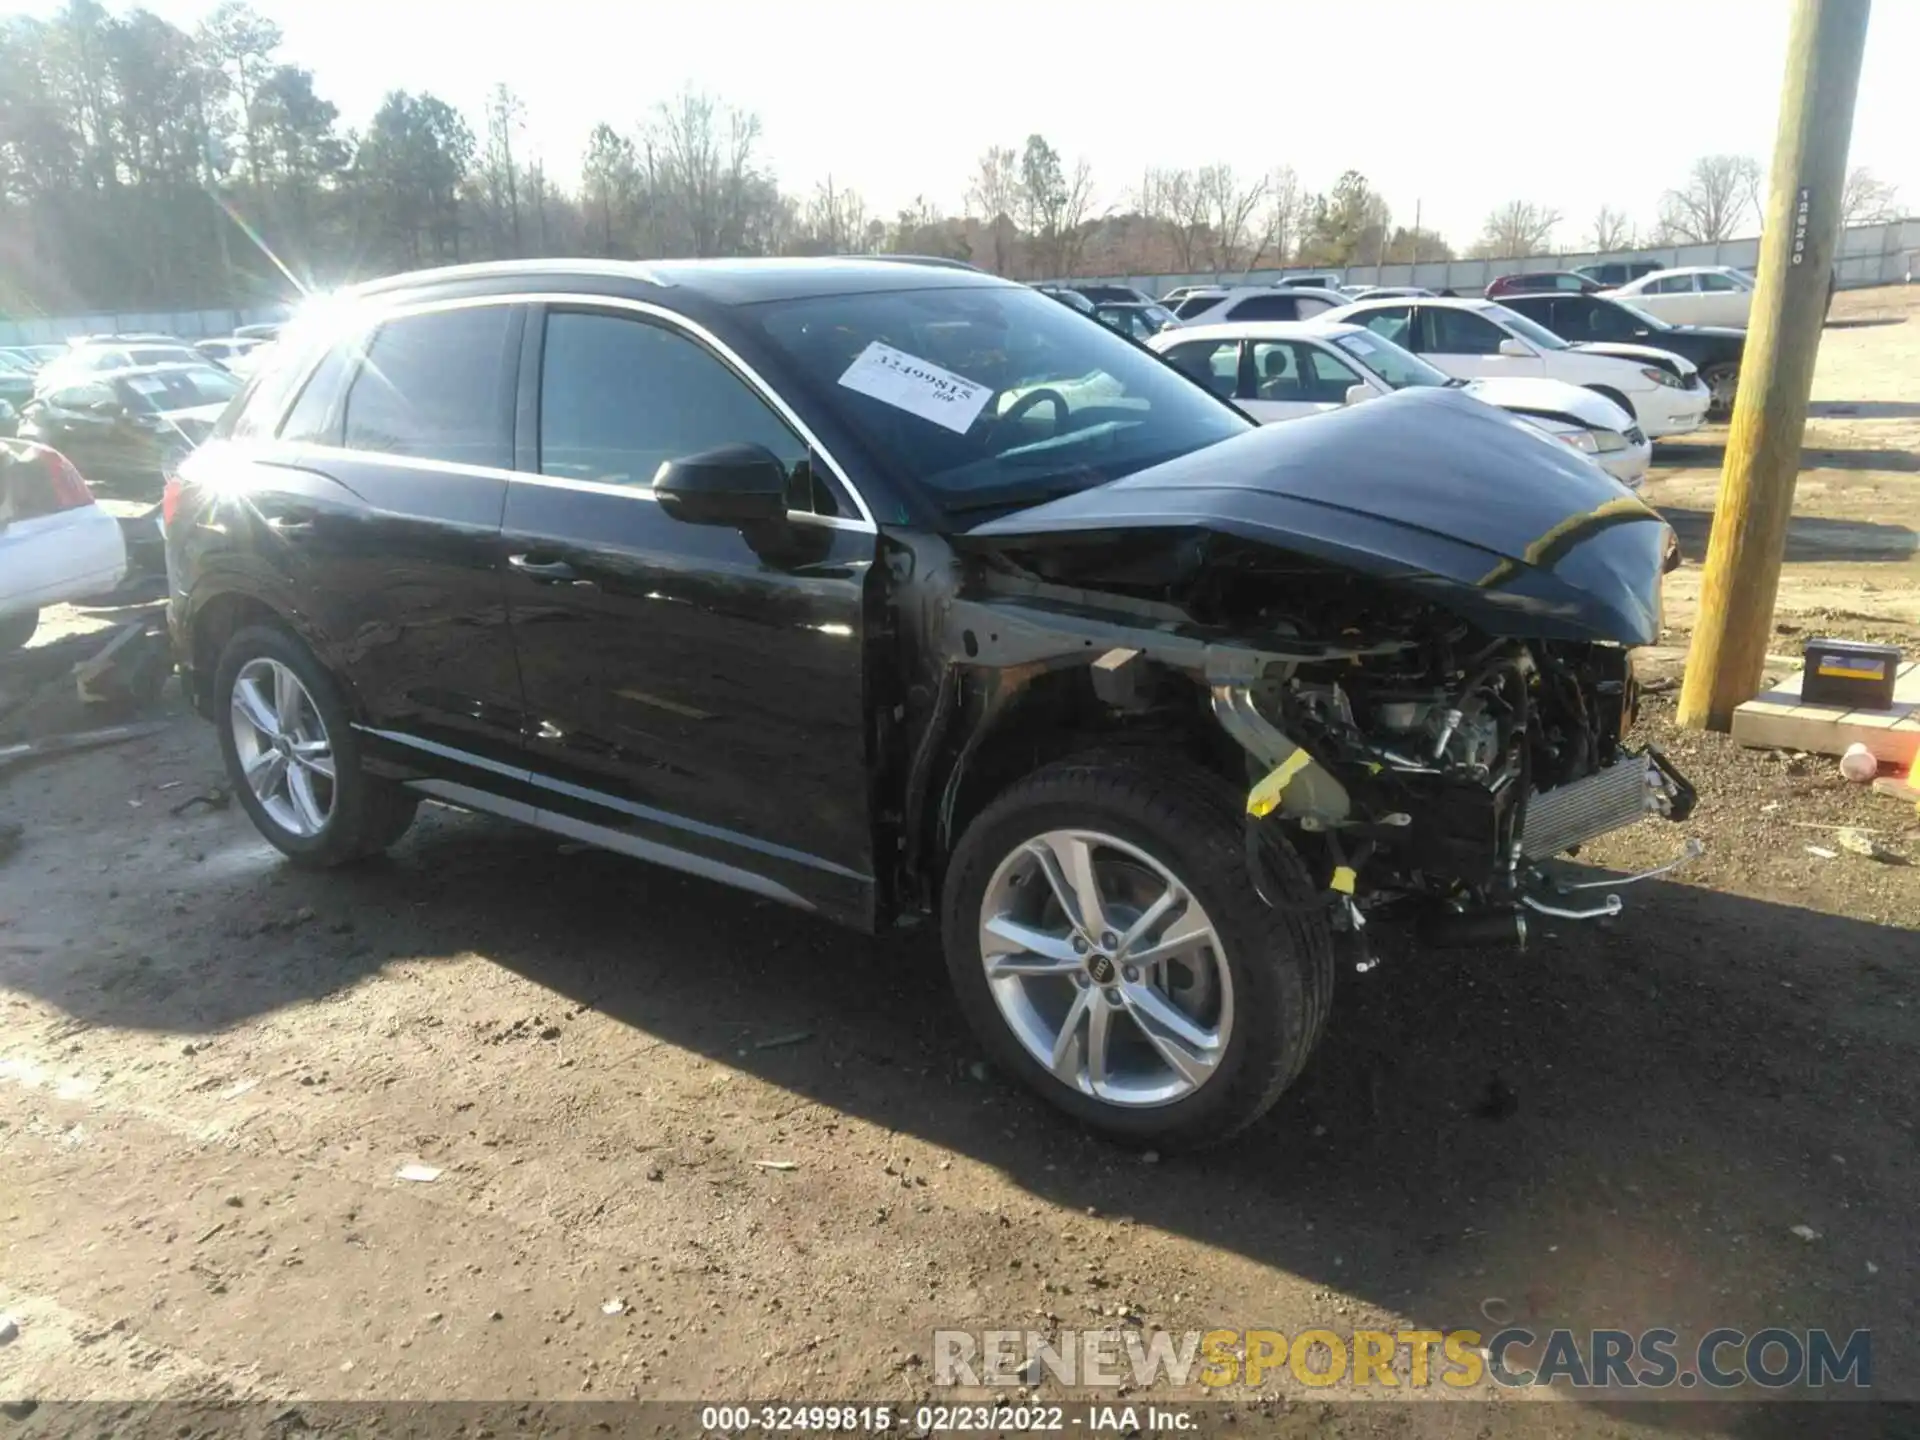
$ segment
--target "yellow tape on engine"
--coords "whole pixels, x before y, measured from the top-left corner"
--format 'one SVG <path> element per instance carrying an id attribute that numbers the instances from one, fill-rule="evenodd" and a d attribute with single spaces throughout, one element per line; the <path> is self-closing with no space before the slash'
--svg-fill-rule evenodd
<path id="1" fill-rule="evenodd" d="M 1296 774 L 1310 762 L 1311 756 L 1303 749 L 1297 749 L 1252 787 L 1247 797 L 1247 812 L 1254 817 L 1264 817 L 1277 808 L 1286 789 Z"/>
<path id="2" fill-rule="evenodd" d="M 1355 870 L 1349 866 L 1341 865 L 1334 868 L 1329 885 L 1330 890 L 1345 895 L 1354 895 L 1357 877 Z"/>

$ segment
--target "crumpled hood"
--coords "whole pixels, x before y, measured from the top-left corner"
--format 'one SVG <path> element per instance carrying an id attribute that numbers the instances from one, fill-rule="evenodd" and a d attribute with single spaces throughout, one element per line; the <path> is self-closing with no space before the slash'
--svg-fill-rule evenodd
<path id="1" fill-rule="evenodd" d="M 1661 518 L 1603 471 L 1524 421 L 1453 389 L 1411 388 L 1347 409 L 1254 431 L 1109 483 L 1001 518 L 954 537 L 961 550 L 1004 552 L 1014 557 L 1124 530 L 1198 530 L 1230 535 L 1417 591 L 1499 636 L 1647 644 L 1657 638 L 1660 582 L 1667 532 Z"/>
<path id="2" fill-rule="evenodd" d="M 1594 341 L 1575 344 L 1572 348 L 1583 353 L 1606 355 L 1652 364 L 1677 373 L 1683 378 L 1690 377 L 1697 369 L 1693 362 L 1672 352 L 1654 346 L 1612 341 Z"/>
<path id="3" fill-rule="evenodd" d="M 1489 404 L 1509 410 L 1564 415 L 1587 426 L 1623 432 L 1633 424 L 1632 417 L 1607 398 L 1585 387 L 1545 377 L 1516 376 L 1481 378 L 1470 381 L 1464 388 L 1467 393 Z"/>

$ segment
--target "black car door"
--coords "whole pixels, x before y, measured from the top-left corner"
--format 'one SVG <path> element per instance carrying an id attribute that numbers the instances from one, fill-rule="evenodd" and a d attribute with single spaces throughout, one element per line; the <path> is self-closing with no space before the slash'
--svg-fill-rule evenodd
<path id="1" fill-rule="evenodd" d="M 346 340 L 321 359 L 271 439 L 260 447 L 250 498 L 267 560 L 330 651 L 328 660 L 351 684 L 365 718 L 369 746 L 380 757 L 422 774 L 463 777 L 523 768 L 521 690 L 506 619 L 498 540 L 512 452 L 512 419 L 523 309 L 509 303 L 433 308 L 387 318 L 372 333 Z"/>
<path id="2" fill-rule="evenodd" d="M 868 790 L 863 595 L 875 551 L 876 533 L 793 422 L 726 355 L 669 318 L 600 302 L 552 306 L 529 322 L 515 481 L 510 485 L 503 533 L 510 615 L 529 713 L 528 754 L 546 823 L 631 852 L 870 924 L 873 862 Z M 735 442 L 768 448 L 790 473 L 789 519 L 772 534 L 675 520 L 654 499 L 651 483 L 661 462 Z"/>
<path id="3" fill-rule="evenodd" d="M 117 402 L 111 386 L 102 381 L 92 380 L 57 388 L 37 399 L 25 416 L 27 436 L 61 451 L 88 481 L 105 478 L 104 468 L 115 454 L 114 434 L 116 419 L 110 408 Z"/>

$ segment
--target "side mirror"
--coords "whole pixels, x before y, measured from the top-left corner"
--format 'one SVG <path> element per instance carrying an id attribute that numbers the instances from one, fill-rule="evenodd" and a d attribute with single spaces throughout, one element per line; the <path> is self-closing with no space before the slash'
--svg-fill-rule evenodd
<path id="1" fill-rule="evenodd" d="M 1356 405 L 1371 398 L 1374 393 L 1370 386 L 1363 383 L 1356 383 L 1346 389 L 1343 403 L 1348 406 Z"/>
<path id="2" fill-rule="evenodd" d="M 1518 339 L 1509 337 L 1499 341 L 1498 354 L 1503 357 L 1521 359 L 1534 358 L 1534 353 L 1530 347 Z"/>
<path id="3" fill-rule="evenodd" d="M 654 477 L 653 490 L 660 506 L 671 517 L 688 523 L 736 526 L 760 525 L 785 519 L 787 508 L 787 470 L 772 452 L 757 444 L 735 443 L 664 462 Z"/>
<path id="4" fill-rule="evenodd" d="M 108 398 L 101 398 L 88 403 L 87 408 L 89 412 L 103 418 L 117 418 L 125 414 L 125 407 L 119 400 Z"/>

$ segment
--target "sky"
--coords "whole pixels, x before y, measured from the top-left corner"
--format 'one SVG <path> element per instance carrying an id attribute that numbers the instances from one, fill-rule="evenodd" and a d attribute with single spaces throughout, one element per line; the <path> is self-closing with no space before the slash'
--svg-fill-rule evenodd
<path id="1" fill-rule="evenodd" d="M 769 164 L 788 191 L 803 194 L 829 175 L 885 217 L 920 195 L 957 214 L 979 153 L 1041 132 L 1066 158 L 1091 162 L 1099 207 L 1123 208 L 1145 168 L 1225 162 L 1250 175 L 1287 163 L 1306 189 L 1325 189 L 1348 167 L 1365 173 L 1403 225 L 1419 221 L 1464 247 L 1496 204 L 1522 198 L 1561 212 L 1560 245 L 1577 249 L 1597 208 L 1609 203 L 1645 225 L 1696 156 L 1718 152 L 1771 155 L 1790 0 L 1272 0 L 1205 4 L 983 0 L 948 5 L 852 0 L 689 0 L 689 4 L 601 0 L 254 0 L 284 30 L 286 59 L 308 67 L 347 125 L 364 125 L 389 89 L 430 90 L 464 110 L 477 130 L 485 92 L 505 80 L 524 100 L 530 143 L 556 179 L 572 182 L 590 129 L 601 119 L 633 133 L 656 104 L 691 85 L 759 115 Z M 1896 187 L 1908 212 L 1920 212 L 1920 0 L 1880 0 L 1873 8 L 1850 157 Z M 149 0 L 146 7 L 187 28 L 213 7 L 209 0 Z M 0 0 L 0 9 L 50 13 L 58 0 Z"/>

